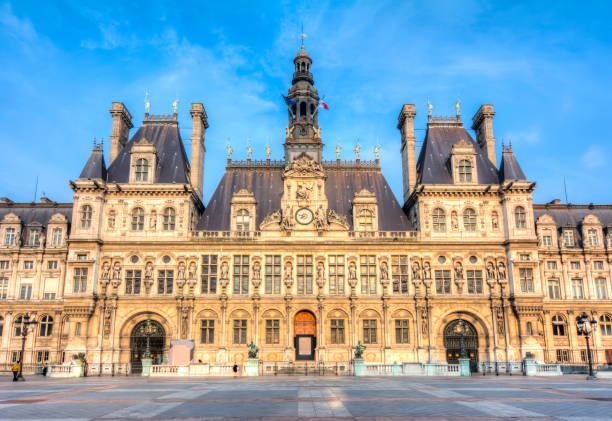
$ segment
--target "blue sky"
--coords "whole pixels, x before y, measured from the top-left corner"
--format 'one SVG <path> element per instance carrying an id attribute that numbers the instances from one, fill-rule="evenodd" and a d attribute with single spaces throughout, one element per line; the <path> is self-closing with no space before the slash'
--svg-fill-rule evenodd
<path id="1" fill-rule="evenodd" d="M 143 92 L 149 90 L 153 113 L 171 113 L 171 101 L 178 95 L 183 139 L 188 142 L 190 133 L 189 103 L 204 102 L 209 118 L 205 172 L 205 197 L 209 198 L 223 173 L 227 138 L 231 139 L 235 158 L 245 157 L 248 138 L 255 149 L 254 158 L 264 158 L 266 142 L 273 147 L 273 158 L 281 159 L 286 113 L 280 94 L 289 89 L 293 58 L 299 46 L 300 22 L 304 24 L 317 87 L 332 109 L 320 115 L 326 158 L 333 159 L 335 144 L 343 145 L 343 158 L 352 159 L 358 138 L 362 146 L 362 159 L 371 158 L 373 145 L 380 144 L 383 170 L 397 196 L 401 198 L 401 167 L 396 119 L 403 102 L 417 104 L 417 139 L 423 139 L 429 97 L 437 115 L 452 115 L 456 98 L 460 98 L 466 126 L 481 103 L 494 103 L 496 114 L 494 128 L 498 144 L 509 139 L 528 179 L 538 182 L 535 202 L 563 198 L 563 177 L 566 181 L 570 203 L 612 203 L 610 123 L 612 114 L 612 33 L 609 29 L 612 13 L 611 2 L 403 1 L 256 2 L 168 1 L 20 1 L 0 3 L 0 97 L 4 106 L 0 116 L 0 194 L 16 201 L 32 201 L 36 175 L 40 176 L 38 190 L 56 201 L 71 201 L 68 180 L 77 178 L 91 150 L 92 138 L 108 138 L 111 129 L 110 102 L 125 101 L 138 127 L 143 116 Z"/>

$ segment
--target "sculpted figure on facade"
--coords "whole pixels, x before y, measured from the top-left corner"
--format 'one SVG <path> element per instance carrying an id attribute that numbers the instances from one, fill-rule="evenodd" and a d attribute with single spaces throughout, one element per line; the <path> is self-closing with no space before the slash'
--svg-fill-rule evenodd
<path id="1" fill-rule="evenodd" d="M 505 330 L 504 327 L 504 318 L 503 309 L 500 307 L 496 309 L 496 311 L 497 329 L 499 334 L 503 335 Z"/>
<path id="2" fill-rule="evenodd" d="M 266 216 L 260 225 L 260 229 L 262 229 L 267 226 L 271 224 L 277 223 L 280 224 L 282 219 L 282 215 L 280 210 L 277 210 L 272 212 L 267 215 Z"/>
<path id="3" fill-rule="evenodd" d="M 420 266 L 418 262 L 414 262 L 412 266 L 412 279 L 415 281 L 420 281 L 421 279 L 421 273 Z"/>
<path id="4" fill-rule="evenodd" d="M 503 262 L 499 262 L 498 265 L 498 280 L 506 280 L 506 270 L 505 266 Z"/>
<path id="5" fill-rule="evenodd" d="M 499 227 L 498 213 L 495 211 L 493 211 L 491 215 L 491 220 L 492 228 L 495 232 Z"/>
<path id="6" fill-rule="evenodd" d="M 432 279 L 431 274 L 431 267 L 429 262 L 425 261 L 423 264 L 423 275 L 425 280 L 429 280 Z"/>
<path id="7" fill-rule="evenodd" d="M 351 288 L 355 288 L 357 285 L 357 273 L 356 264 L 353 260 L 349 263 L 348 270 L 348 282 Z"/>
<path id="8" fill-rule="evenodd" d="M 108 262 L 104 262 L 102 269 L 101 279 L 104 280 L 109 280 L 110 278 L 110 265 Z"/>
<path id="9" fill-rule="evenodd" d="M 177 279 L 181 280 L 185 280 L 185 263 L 181 261 L 178 265 L 177 275 Z"/>
<path id="10" fill-rule="evenodd" d="M 288 262 L 285 262 L 284 271 L 284 276 L 283 276 L 286 287 L 289 288 L 293 285 L 293 271 L 292 264 L 290 261 L 286 261 Z"/>
<path id="11" fill-rule="evenodd" d="M 322 206 L 321 207 L 320 205 L 316 211 L 314 221 L 315 228 L 318 230 L 322 230 L 326 229 L 328 224 L 326 214 Z"/>
<path id="12" fill-rule="evenodd" d="M 494 280 L 496 279 L 496 275 L 495 268 L 492 262 L 488 262 L 486 267 L 487 275 L 487 280 Z"/>
<path id="13" fill-rule="evenodd" d="M 455 280 L 463 280 L 463 267 L 460 261 L 457 261 L 455 264 L 455 269 L 454 267 L 455 275 Z"/>
<path id="14" fill-rule="evenodd" d="M 152 230 L 156 230 L 157 222 L 157 215 L 155 210 L 154 209 L 151 213 L 150 218 L 150 229 Z"/>
<path id="15" fill-rule="evenodd" d="M 388 283 L 389 280 L 388 265 L 386 261 L 382 261 L 380 264 L 380 279 L 382 284 Z"/>
<path id="16" fill-rule="evenodd" d="M 154 282 L 153 275 L 153 264 L 150 260 L 145 264 L 144 277 L 144 284 L 146 292 L 147 293 L 149 293 L 152 286 Z"/>
<path id="17" fill-rule="evenodd" d="M 291 208 L 288 204 L 283 212 L 281 221 L 280 226 L 281 230 L 285 231 L 290 230 L 293 226 L 291 211 Z"/>
<path id="18" fill-rule="evenodd" d="M 313 187 L 312 183 L 298 182 L 297 184 L 296 195 L 296 199 L 301 200 L 308 200 L 311 198 L 312 190 L 313 192 Z"/>
<path id="19" fill-rule="evenodd" d="M 336 211 L 332 209 L 328 209 L 327 219 L 329 224 L 334 223 L 336 223 L 348 229 L 348 223 L 345 215 L 339 215 Z"/>
<path id="20" fill-rule="evenodd" d="M 115 280 L 121 280 L 121 265 L 119 262 L 115 262 L 113 266 L 113 274 L 112 279 Z"/>
<path id="21" fill-rule="evenodd" d="M 458 230 L 458 218 L 457 213 L 456 211 L 452 211 L 451 214 L 451 228 L 454 230 Z"/>
<path id="22" fill-rule="evenodd" d="M 113 230 L 115 229 L 116 219 L 115 211 L 113 210 L 111 210 L 108 217 L 107 224 L 109 230 Z"/>

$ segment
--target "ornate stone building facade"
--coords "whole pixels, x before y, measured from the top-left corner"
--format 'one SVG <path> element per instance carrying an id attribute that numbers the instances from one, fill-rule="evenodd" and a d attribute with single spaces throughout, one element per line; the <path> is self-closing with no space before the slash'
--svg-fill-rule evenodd
<path id="1" fill-rule="evenodd" d="M 612 362 L 612 302 L 610 292 L 612 273 L 612 205 L 532 204 L 535 183 L 527 179 L 511 149 L 504 146 L 498 166 L 492 105 L 482 105 L 471 121 L 475 141 L 460 117 L 429 116 L 423 146 L 416 156 L 413 104 L 403 105 L 398 120 L 403 169 L 403 197 L 400 205 L 382 174 L 378 161 L 362 161 L 358 147 L 353 161 L 322 159 L 323 142 L 317 116 L 319 98 L 311 71 L 312 59 L 302 48 L 294 60 L 295 70 L 287 97 L 288 115 L 283 161 L 261 160 L 232 161 L 230 148 L 224 175 L 207 205 L 202 202 L 205 143 L 208 120 L 203 104 L 192 103 L 191 163 L 187 157 L 175 115 L 145 115 L 141 127 L 130 137 L 132 117 L 122 102 L 112 103 L 112 132 L 108 167 L 99 144 L 95 146 L 79 177 L 69 183 L 74 193 L 73 203 L 14 203 L 5 197 L 0 204 L 0 364 L 17 360 L 21 346 L 22 315 L 29 313 L 40 323 L 27 339 L 25 362 L 63 362 L 84 351 L 92 368 L 98 363 L 131 364 L 136 368 L 146 348 L 158 363 L 166 359 L 173 340 L 194 340 L 194 360 L 221 363 L 243 362 L 250 340 L 258 344 L 263 361 L 349 361 L 358 341 L 366 346 L 366 362 L 456 361 L 460 333 L 473 361 L 499 362 L 518 361 L 528 353 L 543 361 L 577 362 L 585 359 L 585 343 L 576 330 L 575 317 L 585 312 L 600 321 L 593 339 L 597 363 Z M 465 321 L 463 333 L 455 329 L 458 319 Z"/>

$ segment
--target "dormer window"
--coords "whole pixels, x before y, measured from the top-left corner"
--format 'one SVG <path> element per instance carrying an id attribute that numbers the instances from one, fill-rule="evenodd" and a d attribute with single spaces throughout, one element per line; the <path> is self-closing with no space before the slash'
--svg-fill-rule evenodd
<path id="1" fill-rule="evenodd" d="M 52 245 L 55 246 L 60 246 L 62 243 L 62 229 L 60 228 L 54 228 L 52 232 Z"/>
<path id="2" fill-rule="evenodd" d="M 16 232 L 15 228 L 6 228 L 5 233 L 4 241 L 4 245 L 9 246 L 14 245 L 15 243 L 15 236 L 16 236 L 15 232 Z"/>
<path id="3" fill-rule="evenodd" d="M 236 231 L 250 231 L 250 214 L 248 210 L 244 209 L 240 209 L 237 213 L 236 218 Z"/>
<path id="4" fill-rule="evenodd" d="M 469 208 L 464 211 L 463 216 L 463 221 L 464 229 L 467 231 L 476 231 L 477 224 L 476 217 L 476 213 L 474 209 Z"/>
<path id="5" fill-rule="evenodd" d="M 515 219 L 515 224 L 516 228 L 523 229 L 527 227 L 526 215 L 525 208 L 521 206 L 517 206 L 515 209 L 514 215 Z"/>
<path id="6" fill-rule="evenodd" d="M 231 223 L 230 228 L 232 231 L 243 232 L 257 231 L 257 227 L 255 226 L 256 218 L 256 207 L 257 203 L 254 194 L 244 189 L 234 193 L 231 202 Z"/>
<path id="7" fill-rule="evenodd" d="M 32 228 L 30 231 L 28 241 L 28 245 L 33 247 L 37 247 L 39 246 L 40 234 L 40 230 L 36 228 Z"/>
<path id="8" fill-rule="evenodd" d="M 563 232 L 563 238 L 565 247 L 574 247 L 575 245 L 574 234 L 573 230 L 569 229 L 565 229 Z"/>
<path id="9" fill-rule="evenodd" d="M 372 211 L 368 209 L 363 209 L 359 212 L 358 219 L 358 231 L 374 231 L 374 217 Z"/>
<path id="10" fill-rule="evenodd" d="M 85 228 L 86 229 L 91 227 L 92 215 L 92 207 L 89 205 L 83 205 L 81 208 L 80 220 L 81 224 L 81 228 Z"/>
<path id="11" fill-rule="evenodd" d="M 135 173 L 135 181 L 140 182 L 144 182 L 148 181 L 149 167 L 149 163 L 147 159 L 141 158 L 137 159 Z"/>
<path id="12" fill-rule="evenodd" d="M 131 227 L 133 231 L 143 231 L 144 229 L 144 220 L 145 218 L 144 209 L 137 207 L 132 212 L 132 218 Z"/>
<path id="13" fill-rule="evenodd" d="M 587 235 L 588 245 L 591 246 L 597 246 L 598 244 L 598 239 L 597 230 L 595 229 L 590 229 L 587 231 Z"/>
<path id="14" fill-rule="evenodd" d="M 459 181 L 462 182 L 471 182 L 473 181 L 472 172 L 472 166 L 470 161 L 466 160 L 460 160 L 459 162 L 458 169 Z"/>

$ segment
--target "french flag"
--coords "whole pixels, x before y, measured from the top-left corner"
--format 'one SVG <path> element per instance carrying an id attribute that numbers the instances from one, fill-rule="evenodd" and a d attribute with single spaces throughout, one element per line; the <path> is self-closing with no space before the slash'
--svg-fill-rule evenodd
<path id="1" fill-rule="evenodd" d="M 329 106 L 328 105 L 324 100 L 320 100 L 319 103 L 319 107 L 325 109 L 325 110 L 329 110 Z"/>

